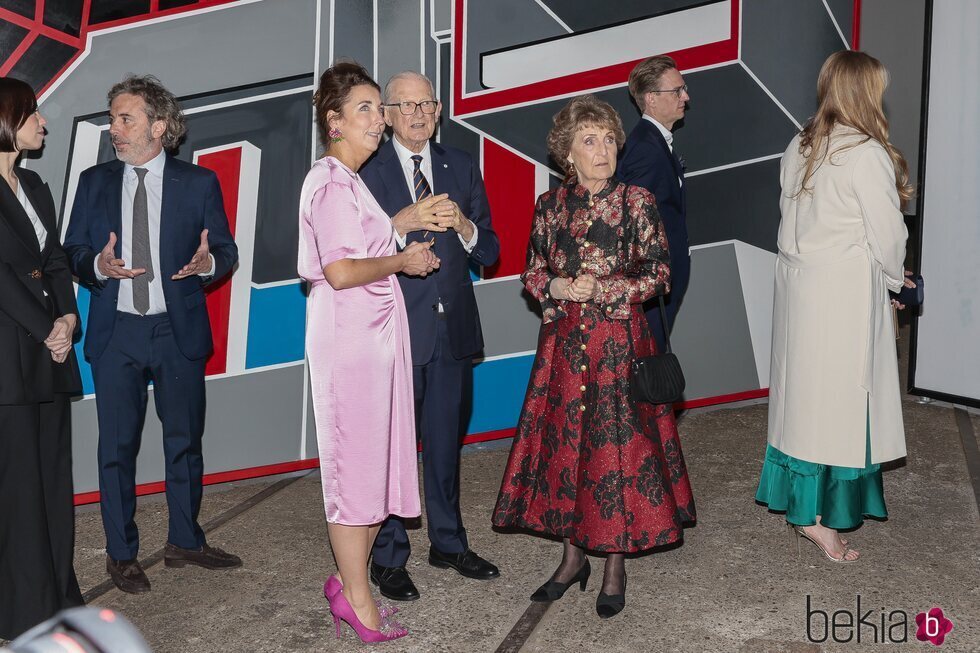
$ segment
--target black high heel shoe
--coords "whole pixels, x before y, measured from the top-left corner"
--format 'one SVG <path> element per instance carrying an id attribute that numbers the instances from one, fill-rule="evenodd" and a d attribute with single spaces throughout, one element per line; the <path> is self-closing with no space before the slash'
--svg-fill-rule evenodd
<path id="1" fill-rule="evenodd" d="M 531 596 L 530 600 L 534 602 L 545 602 L 558 600 L 564 595 L 568 588 L 578 582 L 582 592 L 586 589 L 587 582 L 591 572 L 591 566 L 587 556 L 583 565 L 572 579 L 566 583 L 550 580 L 537 589 Z"/>
<path id="2" fill-rule="evenodd" d="M 616 615 L 624 609 L 625 605 L 625 597 L 626 583 L 627 579 L 624 574 L 623 594 L 608 595 L 600 591 L 596 601 L 596 611 L 599 617 L 603 619 L 607 619 Z"/>

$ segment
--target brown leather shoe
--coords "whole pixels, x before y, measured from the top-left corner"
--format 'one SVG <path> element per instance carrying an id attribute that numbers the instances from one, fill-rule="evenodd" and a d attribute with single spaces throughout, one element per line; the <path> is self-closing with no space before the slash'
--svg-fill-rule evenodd
<path id="1" fill-rule="evenodd" d="M 212 547 L 205 543 L 199 550 L 185 549 L 174 545 L 168 542 L 165 547 L 164 556 L 164 562 L 167 567 L 183 567 L 189 564 L 200 566 L 209 569 L 219 569 L 239 567 L 243 564 L 239 557 L 228 553 L 217 547 Z"/>
<path id="2" fill-rule="evenodd" d="M 137 559 L 116 561 L 107 555 L 106 562 L 106 569 L 116 587 L 122 591 L 135 594 L 149 592 L 151 588 L 150 582 Z"/>

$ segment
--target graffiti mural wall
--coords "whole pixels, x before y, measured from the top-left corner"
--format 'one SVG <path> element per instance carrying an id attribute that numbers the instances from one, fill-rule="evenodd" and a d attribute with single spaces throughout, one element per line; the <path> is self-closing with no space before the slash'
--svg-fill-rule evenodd
<path id="1" fill-rule="evenodd" d="M 624 86 L 631 67 L 646 56 L 669 52 L 678 62 L 692 95 L 690 110 L 673 143 L 686 162 L 692 259 L 691 283 L 672 338 L 688 379 L 688 406 L 764 395 L 768 377 L 772 279 L 778 211 L 778 157 L 814 107 L 816 74 L 828 53 L 857 45 L 859 0 L 622 0 L 601 5 L 583 0 L 0 0 L 0 74 L 22 77 L 38 90 L 49 133 L 42 155 L 25 162 L 49 183 L 66 226 L 79 172 L 113 156 L 107 133 L 105 91 L 128 73 L 153 73 L 182 99 L 190 131 L 177 156 L 216 170 L 241 256 L 239 269 L 207 297 L 218 347 L 208 366 L 208 419 L 204 445 L 210 482 L 314 466 L 316 453 L 303 356 L 305 294 L 295 270 L 299 189 L 306 171 L 319 152 L 310 98 L 317 74 L 337 58 L 353 58 L 366 66 L 382 84 L 399 70 L 421 70 L 432 79 L 445 106 L 438 140 L 469 151 L 481 162 L 503 254 L 495 266 L 474 271 L 487 347 L 474 372 L 474 400 L 468 430 L 471 441 L 507 436 L 516 424 L 540 324 L 519 283 L 535 197 L 560 180 L 544 144 L 552 116 L 571 95 L 594 92 L 617 108 L 629 130 L 640 117 Z M 80 501 L 92 500 L 97 487 L 95 406 L 89 369 L 82 365 L 86 395 L 74 404 L 75 479 Z M 159 490 L 163 466 L 159 424 L 149 410 L 137 478 L 146 492 Z M 87 310 L 87 291 L 79 289 L 80 309 Z"/>

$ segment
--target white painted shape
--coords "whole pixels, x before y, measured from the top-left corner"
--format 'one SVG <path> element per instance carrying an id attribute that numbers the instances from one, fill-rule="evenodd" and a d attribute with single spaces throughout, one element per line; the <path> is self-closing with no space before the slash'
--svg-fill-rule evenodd
<path id="1" fill-rule="evenodd" d="M 72 154 L 69 159 L 71 166 L 65 196 L 66 216 L 61 228 L 61 239 L 63 243 L 68 226 L 81 172 L 98 163 L 98 153 L 101 134 L 104 128 L 81 120 L 76 126 L 75 137 Z"/>
<path id="2" fill-rule="evenodd" d="M 774 275 L 776 254 L 740 241 L 734 241 L 737 262 L 750 336 L 759 379 L 761 387 L 768 387 L 769 380 L 774 286 Z"/>
<path id="3" fill-rule="evenodd" d="M 554 176 L 549 168 L 541 165 L 535 165 L 535 199 L 550 189 L 551 178 Z"/>
<path id="4" fill-rule="evenodd" d="M 594 31 L 572 35 L 542 43 L 482 56 L 483 84 L 494 90 L 521 86 L 645 58 L 656 52 L 671 52 L 725 40 L 731 37 L 731 0 L 692 8 Z"/>

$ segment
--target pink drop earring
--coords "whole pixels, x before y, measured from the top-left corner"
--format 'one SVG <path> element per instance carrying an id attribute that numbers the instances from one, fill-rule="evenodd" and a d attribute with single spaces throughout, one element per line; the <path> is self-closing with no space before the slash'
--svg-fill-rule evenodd
<path id="1" fill-rule="evenodd" d="M 338 128 L 334 127 L 329 130 L 328 135 L 332 143 L 337 143 L 344 140 L 343 134 Z"/>

